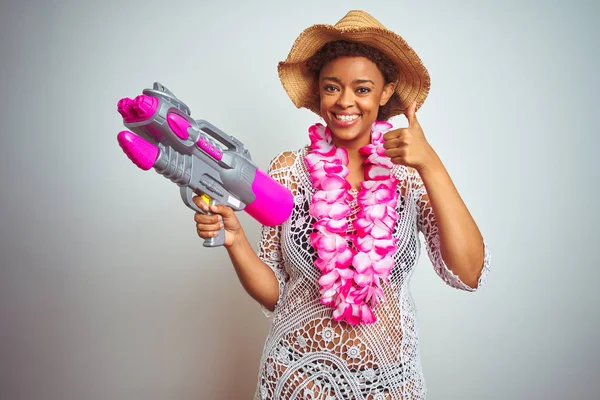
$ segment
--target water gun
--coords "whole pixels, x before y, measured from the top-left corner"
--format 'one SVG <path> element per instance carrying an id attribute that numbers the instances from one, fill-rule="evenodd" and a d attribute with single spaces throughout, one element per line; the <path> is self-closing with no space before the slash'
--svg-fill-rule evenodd
<path id="1" fill-rule="evenodd" d="M 123 124 L 128 130 L 121 131 L 117 136 L 117 141 L 124 152 L 133 163 L 142 170 L 153 169 L 179 186 L 181 197 L 186 206 L 197 212 L 206 213 L 191 200 L 194 193 L 200 196 L 208 205 L 221 204 L 231 207 L 235 212 L 243 210 L 263 225 L 276 226 L 288 219 L 293 209 L 293 196 L 289 190 L 253 164 L 250 154 L 239 140 L 224 133 L 207 121 L 192 119 L 189 107 L 174 96 L 172 92 L 156 81 L 151 89 L 146 89 L 135 98 L 122 98 L 116 106 L 123 119 Z M 222 227 L 217 236 L 204 241 L 204 248 L 224 245 L 225 233 Z"/>

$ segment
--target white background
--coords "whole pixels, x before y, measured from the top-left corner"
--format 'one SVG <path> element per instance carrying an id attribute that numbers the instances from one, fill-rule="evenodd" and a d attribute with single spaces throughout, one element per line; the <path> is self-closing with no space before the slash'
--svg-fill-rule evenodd
<path id="1" fill-rule="evenodd" d="M 190 105 L 193 117 L 207 120 L 243 141 L 262 170 L 279 151 L 299 148 L 308 142 L 306 128 L 318 120 L 307 110 L 296 110 L 279 83 L 276 68 L 301 30 L 315 23 L 335 23 L 350 10 L 363 8 L 414 46 L 432 75 L 432 91 L 418 116 L 428 138 L 444 162 L 492 250 L 492 272 L 486 285 L 474 295 L 449 288 L 434 274 L 425 252 L 410 285 L 419 313 L 423 362 L 430 399 L 594 399 L 600 390 L 598 289 L 600 244 L 598 202 L 599 38 L 597 1 L 417 1 L 371 2 L 345 1 L 246 2 L 216 1 L 3 1 L 0 7 L 1 141 L 0 145 L 0 398 L 9 400 L 206 399 L 250 399 L 254 393 L 259 359 L 270 322 L 241 287 L 223 249 L 204 249 L 194 229 L 193 212 L 184 206 L 175 185 L 155 173 L 138 170 L 117 146 L 116 135 L 123 127 L 115 105 L 121 97 L 134 97 L 157 80 Z M 258 224 L 243 213 L 239 215 L 252 242 L 258 243 Z M 399 117 L 392 122 L 401 127 L 406 121 Z"/>

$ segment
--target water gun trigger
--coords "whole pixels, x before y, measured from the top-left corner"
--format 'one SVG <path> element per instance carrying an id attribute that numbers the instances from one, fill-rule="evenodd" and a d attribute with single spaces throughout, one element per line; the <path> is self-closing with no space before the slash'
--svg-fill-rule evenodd
<path id="1" fill-rule="evenodd" d="M 204 202 L 208 206 L 210 206 L 212 199 L 208 195 L 204 193 L 200 197 Z"/>

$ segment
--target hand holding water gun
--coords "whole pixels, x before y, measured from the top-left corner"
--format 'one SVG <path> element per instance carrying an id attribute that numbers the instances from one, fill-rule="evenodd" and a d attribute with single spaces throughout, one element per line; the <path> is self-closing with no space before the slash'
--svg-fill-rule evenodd
<path id="1" fill-rule="evenodd" d="M 121 131 L 117 136 L 118 143 L 132 162 L 142 170 L 153 169 L 178 185 L 183 203 L 196 212 L 210 214 L 209 207 L 217 205 L 228 207 L 235 211 L 245 211 L 262 225 L 277 226 L 289 218 L 293 207 L 293 196 L 287 188 L 256 167 L 252 162 L 250 154 L 239 140 L 226 134 L 205 120 L 192 120 L 189 108 L 160 83 L 155 82 L 152 89 L 145 89 L 142 94 L 134 98 L 123 98 L 118 103 L 118 111 L 123 118 L 123 124 L 130 130 Z M 225 232 L 222 226 L 216 237 L 205 238 L 204 247 L 222 246 L 225 241 Z M 193 199 L 195 193 L 208 207 L 200 207 Z"/>

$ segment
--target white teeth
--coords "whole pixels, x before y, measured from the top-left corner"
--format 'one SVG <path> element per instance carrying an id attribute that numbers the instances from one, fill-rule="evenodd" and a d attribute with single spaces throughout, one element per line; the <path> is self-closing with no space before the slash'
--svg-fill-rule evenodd
<path id="1" fill-rule="evenodd" d="M 345 121 L 352 121 L 358 118 L 360 116 L 355 114 L 356 115 L 335 115 L 338 120 Z"/>

